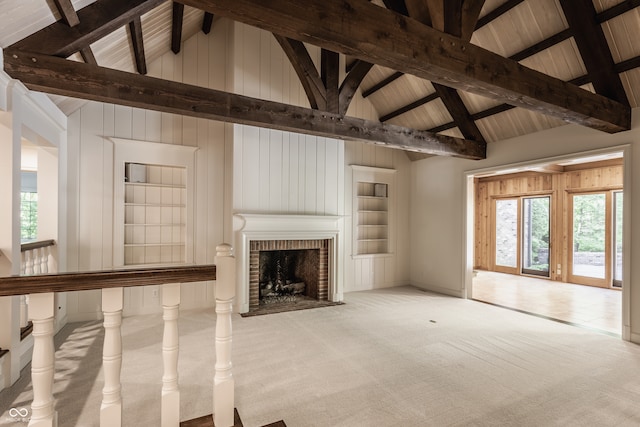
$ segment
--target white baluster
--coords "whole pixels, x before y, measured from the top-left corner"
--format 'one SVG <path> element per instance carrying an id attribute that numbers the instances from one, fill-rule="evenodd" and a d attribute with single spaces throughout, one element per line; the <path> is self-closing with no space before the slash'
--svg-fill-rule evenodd
<path id="1" fill-rule="evenodd" d="M 20 275 L 26 275 L 27 254 L 27 251 L 23 251 L 21 254 L 21 264 Z"/>
<path id="2" fill-rule="evenodd" d="M 47 274 L 49 271 L 48 265 L 49 261 L 50 250 L 50 246 L 47 246 L 40 249 L 40 272 L 43 274 Z"/>
<path id="3" fill-rule="evenodd" d="M 216 335 L 215 339 L 216 349 L 216 357 L 213 400 L 214 424 L 218 427 L 230 427 L 234 425 L 234 379 L 232 373 L 231 351 L 232 347 L 232 323 L 231 319 L 233 299 L 235 295 L 235 259 L 232 254 L 232 247 L 227 244 L 217 245 L 216 268 Z"/>
<path id="4" fill-rule="evenodd" d="M 35 275 L 41 274 L 41 260 L 39 247 L 34 249 L 30 251 L 32 253 L 31 258 L 33 262 L 33 271 Z"/>
<path id="5" fill-rule="evenodd" d="M 32 334 L 34 338 L 33 355 L 31 365 L 32 379 L 34 399 L 32 405 L 32 412 L 29 427 L 57 427 L 57 413 L 54 407 L 54 401 L 52 392 L 54 375 L 54 344 L 53 340 L 54 328 L 54 293 L 43 293 L 30 295 L 31 311 L 31 318 L 33 322 L 33 330 Z"/>
<path id="6" fill-rule="evenodd" d="M 164 329 L 162 346 L 164 371 L 162 379 L 161 416 L 161 427 L 178 427 L 180 422 L 180 392 L 178 384 L 178 364 L 179 342 L 178 324 L 180 297 L 180 284 L 165 284 L 162 290 Z"/>
<path id="7" fill-rule="evenodd" d="M 100 425 L 104 427 L 119 427 L 122 423 L 122 405 L 120 376 L 121 374 L 122 352 L 121 325 L 123 302 L 123 287 L 102 289 L 102 306 L 105 332 L 103 348 L 103 361 L 104 377 L 103 398 L 100 411 Z"/>
<path id="8" fill-rule="evenodd" d="M 34 265 L 33 254 L 31 250 L 27 250 L 29 251 L 25 251 L 25 275 L 33 275 L 34 273 Z"/>
<path id="9" fill-rule="evenodd" d="M 25 328 L 28 324 L 28 311 L 27 296 L 25 295 L 20 295 L 20 328 Z"/>

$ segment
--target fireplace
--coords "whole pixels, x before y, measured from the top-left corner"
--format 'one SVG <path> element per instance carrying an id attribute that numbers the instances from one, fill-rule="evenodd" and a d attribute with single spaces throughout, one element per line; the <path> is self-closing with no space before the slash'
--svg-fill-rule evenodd
<path id="1" fill-rule="evenodd" d="M 255 240 L 250 242 L 249 280 L 249 311 L 253 311 L 260 306 L 276 303 L 294 303 L 302 299 L 322 301 L 328 301 L 328 250 L 330 242 L 327 238 L 322 240 Z"/>
<path id="2" fill-rule="evenodd" d="M 236 305 L 238 312 L 243 313 L 254 311 L 268 304 L 297 303 L 301 301 L 338 302 L 342 301 L 342 265 L 341 258 L 343 250 L 342 235 L 342 218 L 334 216 L 288 215 L 234 214 L 235 250 L 237 262 L 237 280 Z"/>

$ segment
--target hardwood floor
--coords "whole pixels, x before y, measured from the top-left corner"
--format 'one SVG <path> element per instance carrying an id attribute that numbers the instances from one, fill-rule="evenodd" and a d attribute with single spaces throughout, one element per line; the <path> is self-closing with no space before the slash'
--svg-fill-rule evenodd
<path id="1" fill-rule="evenodd" d="M 622 327 L 622 292 L 618 290 L 608 289 L 557 282 L 525 276 L 520 276 L 484 271 L 478 271 L 476 276 L 473 280 L 473 288 L 472 293 L 473 299 L 557 320 L 603 331 L 607 333 L 620 335 Z"/>

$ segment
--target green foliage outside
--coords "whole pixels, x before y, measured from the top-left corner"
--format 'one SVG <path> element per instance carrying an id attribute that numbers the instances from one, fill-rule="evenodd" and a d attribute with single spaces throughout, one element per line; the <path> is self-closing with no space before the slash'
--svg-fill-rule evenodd
<path id="1" fill-rule="evenodd" d="M 574 246 L 574 252 L 605 252 L 605 204 L 606 198 L 604 194 L 587 194 L 585 195 L 576 195 L 573 199 L 573 216 L 574 228 L 573 232 Z"/>
<path id="2" fill-rule="evenodd" d="M 21 199 L 20 216 L 21 226 L 21 241 L 26 241 L 35 240 L 37 237 L 37 199 L 38 201 L 37 193 L 31 192 L 21 192 Z"/>
<path id="3" fill-rule="evenodd" d="M 531 225 L 531 231 L 530 235 L 531 243 L 531 251 L 534 256 L 539 253 L 540 249 L 549 249 L 549 232 L 550 228 L 549 223 L 549 197 L 541 197 L 539 198 L 532 198 L 527 200 L 530 205 L 531 211 L 530 215 Z M 543 267 L 548 268 L 548 264 Z"/>

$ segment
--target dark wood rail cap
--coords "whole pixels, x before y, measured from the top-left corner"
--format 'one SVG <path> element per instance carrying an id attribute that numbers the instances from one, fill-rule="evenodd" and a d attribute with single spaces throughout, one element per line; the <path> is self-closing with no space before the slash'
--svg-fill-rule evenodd
<path id="1" fill-rule="evenodd" d="M 87 272 L 75 272 L 26 276 L 18 276 L 0 277 L 0 296 L 23 295 L 37 293 L 77 291 L 121 287 L 126 287 L 207 281 L 216 279 L 216 265 L 191 265 L 183 266 L 113 270 Z"/>
<path id="2" fill-rule="evenodd" d="M 21 252 L 42 248 L 55 245 L 55 240 L 51 239 L 49 240 L 30 242 L 21 244 Z"/>

